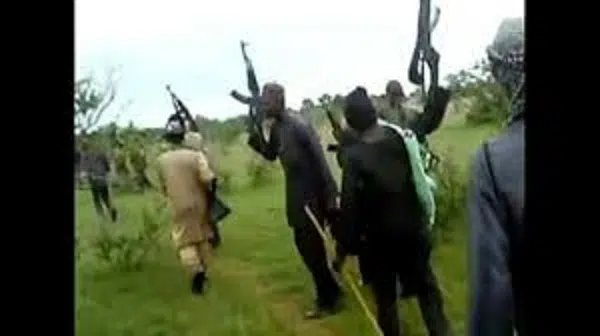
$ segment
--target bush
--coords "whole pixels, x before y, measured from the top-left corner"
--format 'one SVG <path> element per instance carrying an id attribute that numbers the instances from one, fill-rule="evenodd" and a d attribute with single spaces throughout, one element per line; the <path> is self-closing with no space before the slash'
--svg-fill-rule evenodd
<path id="1" fill-rule="evenodd" d="M 123 272 L 138 271 L 142 269 L 144 264 L 149 260 L 150 253 L 158 246 L 161 226 L 158 215 L 145 208 L 142 210 L 142 227 L 140 231 L 132 235 L 121 233 L 113 233 L 104 228 L 100 231 L 100 235 L 92 244 L 96 257 L 106 265 L 118 271 Z"/>
<path id="2" fill-rule="evenodd" d="M 218 175 L 219 180 L 218 185 L 220 190 L 225 193 L 231 192 L 233 189 L 232 173 L 228 170 L 221 169 L 221 170 Z"/>
<path id="3" fill-rule="evenodd" d="M 436 194 L 436 222 L 434 228 L 435 231 L 443 236 L 450 233 L 457 228 L 452 226 L 463 222 L 466 212 L 466 190 L 467 186 L 465 174 L 459 168 L 457 164 L 450 159 L 451 155 L 446 153 L 435 168 L 434 173 L 438 188 Z"/>
<path id="4" fill-rule="evenodd" d="M 485 124 L 500 124 L 508 118 L 510 105 L 503 88 L 496 84 L 485 84 L 472 89 L 472 95 L 468 96 L 472 102 L 470 108 L 466 114 L 466 123 L 470 126 L 477 126 Z"/>
<path id="5" fill-rule="evenodd" d="M 252 157 L 247 164 L 247 170 L 249 181 L 251 187 L 258 187 L 266 185 L 273 181 L 273 173 L 272 164 L 260 158 L 256 157 Z"/>

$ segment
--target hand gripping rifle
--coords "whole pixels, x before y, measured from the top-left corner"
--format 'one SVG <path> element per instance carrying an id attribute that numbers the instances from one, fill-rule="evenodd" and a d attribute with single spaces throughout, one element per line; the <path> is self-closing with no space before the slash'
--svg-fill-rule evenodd
<path id="1" fill-rule="evenodd" d="M 252 62 L 248 56 L 246 50 L 248 43 L 244 41 L 240 41 L 241 50 L 246 69 L 247 85 L 251 95 L 250 97 L 244 95 L 235 90 L 231 91 L 230 95 L 239 102 L 249 106 L 249 116 L 248 131 L 251 133 L 256 130 L 258 134 L 262 134 L 262 125 L 265 117 L 260 105 L 260 88 L 256 76 Z"/>
<path id="2" fill-rule="evenodd" d="M 217 194 L 216 184 L 209 189 L 210 193 L 209 198 L 210 202 L 210 206 L 209 210 L 210 214 L 210 221 L 211 225 L 216 226 L 217 223 L 221 221 L 231 213 L 231 209 Z M 175 94 L 171 89 L 169 84 L 166 88 L 171 97 L 175 112 L 183 121 L 187 121 L 187 128 L 184 122 L 185 131 L 199 132 L 199 128 L 196 122 L 192 116 L 189 110 L 185 105 Z M 217 227 L 212 228 L 217 232 Z"/>
<path id="3" fill-rule="evenodd" d="M 427 136 L 437 129 L 441 123 L 450 97 L 449 90 L 439 86 L 439 65 L 440 55 L 431 44 L 431 34 L 439 20 L 440 13 L 440 9 L 436 7 L 435 17 L 432 23 L 431 18 L 431 0 L 420 0 L 417 38 L 408 71 L 408 76 L 411 83 L 421 86 L 424 102 L 424 111 L 410 123 L 409 127 L 416 135 L 420 143 L 425 144 Z M 429 69 L 430 79 L 429 88 L 425 92 L 425 64 Z"/>

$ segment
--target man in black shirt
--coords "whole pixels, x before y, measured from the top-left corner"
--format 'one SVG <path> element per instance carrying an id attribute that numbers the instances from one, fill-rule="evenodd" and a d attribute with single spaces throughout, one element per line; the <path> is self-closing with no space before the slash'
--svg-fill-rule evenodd
<path id="1" fill-rule="evenodd" d="M 322 226 L 328 213 L 336 206 L 337 187 L 328 166 L 316 132 L 310 125 L 301 119 L 286 112 L 283 87 L 278 84 L 270 83 L 264 85 L 261 99 L 262 107 L 267 116 L 275 121 L 271 129 L 268 141 L 257 131 L 251 134 L 248 144 L 270 162 L 279 158 L 285 175 L 286 201 L 286 212 L 288 225 L 292 226 L 296 247 L 312 276 L 316 289 L 317 297 L 315 310 L 307 312 L 306 318 L 317 318 L 336 311 L 341 297 L 341 290 L 328 266 L 325 246 L 317 230 L 304 210 L 304 206 L 308 205 Z"/>

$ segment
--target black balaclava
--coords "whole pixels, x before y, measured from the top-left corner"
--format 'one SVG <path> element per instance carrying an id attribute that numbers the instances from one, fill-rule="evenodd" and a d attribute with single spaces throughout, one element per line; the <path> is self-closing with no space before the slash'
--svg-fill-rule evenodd
<path id="1" fill-rule="evenodd" d="M 182 117 L 175 113 L 170 116 L 165 127 L 165 132 L 163 136 L 164 139 L 171 144 L 178 145 L 182 143 L 184 139 L 185 135 L 185 123 Z"/>
<path id="2" fill-rule="evenodd" d="M 344 115 L 348 125 L 360 134 L 377 123 L 377 114 L 365 88 L 359 86 L 347 95 L 345 100 Z"/>

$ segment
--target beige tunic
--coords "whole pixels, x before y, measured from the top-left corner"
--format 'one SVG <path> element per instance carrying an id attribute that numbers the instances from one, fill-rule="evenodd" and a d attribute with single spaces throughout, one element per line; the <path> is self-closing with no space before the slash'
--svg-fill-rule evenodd
<path id="1" fill-rule="evenodd" d="M 166 151 L 158 157 L 158 167 L 161 189 L 168 199 L 172 215 L 172 235 L 173 241 L 177 248 L 182 248 L 191 244 L 200 244 L 212 236 L 209 223 L 209 216 L 207 204 L 207 185 L 215 176 L 209 165 L 207 158 L 202 152 L 186 148 L 180 148 Z"/>

